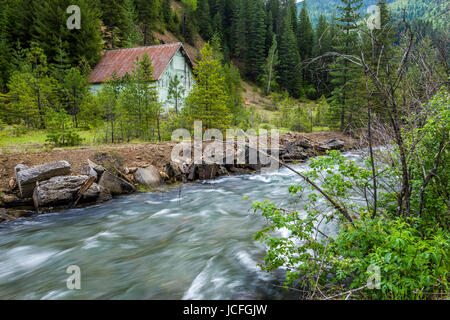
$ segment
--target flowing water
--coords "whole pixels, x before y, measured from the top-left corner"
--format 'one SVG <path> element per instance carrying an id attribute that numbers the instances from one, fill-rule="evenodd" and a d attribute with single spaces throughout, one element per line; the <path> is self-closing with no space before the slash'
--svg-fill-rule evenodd
<path id="1" fill-rule="evenodd" d="M 0 299 L 238 299 L 242 298 L 261 299 L 278 299 L 295 298 L 295 294 L 276 287 L 284 282 L 282 273 L 269 274 L 260 270 L 257 265 L 263 261 L 265 250 L 264 245 L 255 242 L 252 236 L 265 225 L 265 219 L 251 210 L 251 201 L 272 200 L 277 204 L 289 207 L 300 206 L 298 197 L 288 193 L 288 186 L 299 182 L 299 177 L 283 167 L 280 171 L 265 174 L 232 176 L 190 185 L 183 185 L 164 193 L 145 193 L 118 198 L 101 205 L 20 219 L 0 225 Z M 70 264 L 79 266 L 81 273 L 81 290 L 68 290 L 66 283 L 70 275 L 65 271 Z M 358 159 L 358 153 L 347 153 L 348 158 Z M 307 169 L 305 163 L 295 167 L 302 171 Z M 329 233 L 337 226 L 327 225 Z"/>

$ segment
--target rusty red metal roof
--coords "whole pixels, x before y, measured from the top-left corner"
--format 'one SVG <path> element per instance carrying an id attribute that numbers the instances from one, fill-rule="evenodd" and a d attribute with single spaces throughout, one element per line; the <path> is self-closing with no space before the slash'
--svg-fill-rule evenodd
<path id="1" fill-rule="evenodd" d="M 146 53 L 150 56 L 154 70 L 154 79 L 158 80 L 161 75 L 174 55 L 181 46 L 182 52 L 192 67 L 192 62 L 181 42 L 176 43 L 123 49 L 112 50 L 106 51 L 89 76 L 89 83 L 102 83 L 108 80 L 112 75 L 115 70 L 118 77 L 122 77 L 127 73 L 131 73 L 135 66 L 136 58 L 140 58 Z"/>

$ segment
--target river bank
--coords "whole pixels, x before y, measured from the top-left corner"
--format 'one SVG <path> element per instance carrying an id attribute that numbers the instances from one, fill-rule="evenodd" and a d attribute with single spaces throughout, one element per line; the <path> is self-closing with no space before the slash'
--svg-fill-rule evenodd
<path id="1" fill-rule="evenodd" d="M 83 197 L 80 205 L 98 204 L 123 193 L 129 194 L 139 190 L 144 191 L 163 190 L 174 183 L 210 179 L 223 175 L 241 174 L 258 172 L 261 166 L 248 164 L 235 164 L 224 166 L 189 165 L 184 169 L 180 167 L 174 168 L 171 158 L 171 152 L 176 143 L 167 142 L 155 144 L 151 143 L 135 145 L 123 145 L 65 150 L 49 150 L 25 153 L 0 154 L 0 222 L 11 221 L 19 217 L 31 215 L 37 211 L 42 213 L 67 208 L 73 205 L 73 201 L 69 201 L 58 199 L 58 206 L 48 197 L 54 197 L 52 188 L 60 188 L 61 183 L 67 184 L 66 179 L 70 181 L 73 190 L 78 191 L 85 183 L 96 165 L 102 168 L 98 176 L 96 172 L 94 185 L 99 184 L 99 192 L 106 189 L 101 198 Z M 318 132 L 316 133 L 288 133 L 280 136 L 280 159 L 289 162 L 304 161 L 312 157 L 324 154 L 327 150 L 336 149 L 346 151 L 358 148 L 360 142 L 350 137 L 336 132 Z M 52 177 L 53 180 L 38 181 L 38 184 L 42 183 L 38 201 L 38 206 L 31 196 L 22 194 L 15 170 L 16 166 L 22 164 L 26 169 L 58 161 L 66 161 L 70 166 L 70 176 L 65 178 Z M 102 170 L 107 170 L 109 180 L 118 178 L 120 183 L 133 185 L 115 192 L 109 192 L 116 187 L 100 181 Z M 147 168 L 157 176 L 159 172 L 161 182 L 154 185 L 141 177 L 141 173 L 148 174 Z M 47 193 L 43 192 L 46 186 Z M 70 200 L 74 200 L 70 194 Z"/>

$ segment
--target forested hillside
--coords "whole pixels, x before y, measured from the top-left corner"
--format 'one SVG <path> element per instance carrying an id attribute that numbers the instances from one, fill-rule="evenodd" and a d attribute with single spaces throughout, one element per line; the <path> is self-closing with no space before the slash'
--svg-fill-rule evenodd
<path id="1" fill-rule="evenodd" d="M 435 28 L 448 28 L 449 14 L 450 7 L 449 7 L 448 1 L 443 0 L 389 0 L 387 1 L 393 17 L 403 19 L 404 16 L 408 21 L 412 21 L 416 19 L 420 19 L 425 22 L 431 22 Z M 333 13 L 337 12 L 338 8 L 341 4 L 341 0 L 304 0 L 307 2 L 312 24 L 317 25 L 320 14 L 324 15 L 328 19 L 332 19 Z M 363 17 L 367 12 L 367 8 L 371 5 L 376 5 L 378 1 L 376 0 L 365 0 L 359 11 Z M 298 2 L 297 5 L 299 11 L 301 10 L 302 2 Z"/>
<path id="2" fill-rule="evenodd" d="M 369 30 L 362 22 L 361 11 L 373 2 L 356 0 L 314 1 L 296 4 L 295 0 L 129 0 L 122 1 L 84 0 L 75 1 L 81 11 L 81 29 L 70 29 L 65 25 L 69 15 L 65 10 L 72 2 L 65 0 L 34 1 L 30 0 L 0 0 L 0 116 L 7 135 L 19 136 L 34 129 L 49 131 L 49 141 L 56 144 L 79 144 L 83 140 L 76 135 L 79 130 L 95 131 L 96 141 L 117 142 L 135 139 L 166 139 L 174 127 L 188 126 L 192 119 L 204 117 L 205 110 L 225 110 L 227 117 L 224 126 L 259 127 L 282 127 L 288 130 L 312 131 L 322 128 L 354 132 L 363 126 L 365 119 L 359 112 L 364 105 L 364 72 L 346 59 L 328 55 L 331 51 L 347 55 L 357 54 L 360 45 L 367 55 L 377 54 L 368 52 Z M 135 99 L 136 92 L 144 95 L 145 91 L 133 86 L 134 80 L 152 81 L 153 71 L 150 61 L 140 61 L 125 79 L 112 79 L 107 87 L 98 96 L 89 92 L 88 76 L 104 50 L 158 44 L 165 39 L 183 42 L 200 50 L 205 42 L 210 42 L 203 52 L 202 62 L 211 64 L 219 76 L 213 86 L 218 86 L 224 94 L 223 102 L 210 108 L 207 100 L 200 108 L 195 97 L 201 90 L 186 99 L 186 108 L 167 114 L 163 113 L 156 96 L 149 100 Z M 440 61 L 448 64 L 448 36 L 426 22 L 411 24 L 393 15 L 402 7 L 396 6 L 391 13 L 387 1 L 377 1 L 381 9 L 383 52 L 394 52 L 408 30 L 420 27 L 421 32 L 417 33 L 415 41 L 423 41 L 427 49 L 438 47 Z M 242 93 L 241 78 L 251 83 L 270 101 L 264 107 L 275 116 L 262 124 L 261 114 L 245 104 Z M 414 8 L 410 15 L 432 15 L 435 11 L 428 12 L 425 6 L 407 4 Z M 173 79 L 170 99 L 178 101 L 179 83 Z M 316 26 L 312 24 L 311 13 L 319 10 L 325 14 L 320 15 Z M 126 127 L 137 121 L 139 128 L 131 132 Z M 119 83 L 127 83 L 128 89 L 118 93 Z M 197 68 L 196 78 L 202 77 L 201 68 Z M 361 39 L 357 30 L 362 28 L 365 36 Z M 326 19 L 330 12 L 335 12 L 331 19 Z M 137 104 L 146 101 L 144 108 Z M 302 99 L 303 105 L 294 99 Z"/>

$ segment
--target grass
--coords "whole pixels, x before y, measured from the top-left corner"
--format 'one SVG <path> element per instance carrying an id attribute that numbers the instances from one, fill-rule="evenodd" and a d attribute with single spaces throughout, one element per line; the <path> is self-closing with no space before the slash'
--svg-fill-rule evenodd
<path id="1" fill-rule="evenodd" d="M 13 135 L 11 130 L 7 128 L 0 131 L 0 153 L 18 152 L 25 151 L 29 151 L 38 150 L 46 147 L 46 141 L 48 132 L 45 130 L 31 130 L 23 134 L 19 135 Z M 93 146 L 97 135 L 97 133 L 95 130 L 81 130 L 77 132 L 83 140 L 82 146 Z"/>

